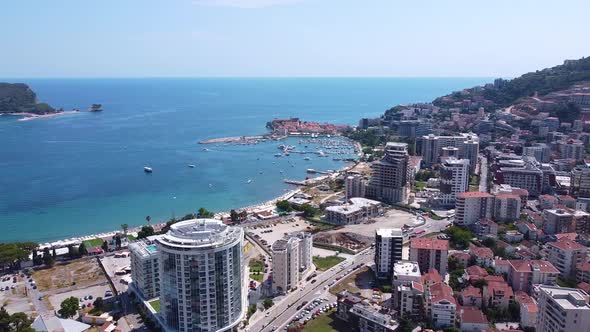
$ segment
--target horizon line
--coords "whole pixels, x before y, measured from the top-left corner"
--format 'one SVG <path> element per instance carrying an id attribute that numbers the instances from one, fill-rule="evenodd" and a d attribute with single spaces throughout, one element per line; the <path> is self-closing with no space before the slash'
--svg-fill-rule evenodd
<path id="1" fill-rule="evenodd" d="M 226 76 L 65 76 L 61 77 L 57 76 L 47 76 L 29 77 L 25 76 L 19 77 L 0 77 L 0 80 L 49 79 L 492 79 L 499 78 L 510 79 L 514 77 L 510 76 L 295 76 L 231 76 Z"/>

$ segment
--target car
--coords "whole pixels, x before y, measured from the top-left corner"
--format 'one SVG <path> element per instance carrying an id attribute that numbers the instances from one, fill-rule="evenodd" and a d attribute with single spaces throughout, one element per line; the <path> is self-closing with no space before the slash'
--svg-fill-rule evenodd
<path id="1" fill-rule="evenodd" d="M 270 312 L 268 310 L 265 315 L 265 317 L 269 317 L 270 316 Z"/>
<path id="2" fill-rule="evenodd" d="M 37 286 L 35 285 L 32 286 L 33 289 L 37 289 Z"/>
<path id="3" fill-rule="evenodd" d="M 43 299 L 42 295 L 41 297 L 40 295 L 38 298 L 39 301 L 42 301 Z"/>

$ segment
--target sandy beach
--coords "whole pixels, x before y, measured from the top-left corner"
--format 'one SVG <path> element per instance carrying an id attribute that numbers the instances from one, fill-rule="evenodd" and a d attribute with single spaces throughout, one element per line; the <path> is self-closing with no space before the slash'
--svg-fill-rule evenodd
<path id="1" fill-rule="evenodd" d="M 19 116 L 23 116 L 23 118 L 17 120 L 20 121 L 27 121 L 36 119 L 51 118 L 63 115 L 74 114 L 81 112 L 78 110 L 73 110 L 71 111 L 66 111 L 47 114 L 39 115 L 40 114 L 28 113 L 10 113 L 9 115 Z"/>

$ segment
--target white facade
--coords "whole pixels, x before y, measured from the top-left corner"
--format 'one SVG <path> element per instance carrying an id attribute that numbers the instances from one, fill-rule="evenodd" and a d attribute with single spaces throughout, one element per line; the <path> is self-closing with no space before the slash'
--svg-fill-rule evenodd
<path id="1" fill-rule="evenodd" d="M 446 158 L 442 163 L 440 169 L 440 203 L 445 206 L 454 206 L 457 194 L 468 191 L 469 185 L 469 159 Z"/>
<path id="2" fill-rule="evenodd" d="M 468 159 L 470 164 L 470 171 L 473 172 L 477 164 L 477 160 L 479 151 L 479 139 L 477 135 L 472 133 L 467 134 L 462 134 L 455 136 L 443 136 L 429 135 L 421 137 L 422 145 L 422 153 L 423 161 L 427 167 L 439 162 L 440 158 L 443 154 L 443 148 L 448 147 L 457 147 L 457 158 Z"/>
<path id="3" fill-rule="evenodd" d="M 306 273 L 312 269 L 312 236 L 307 233 L 301 232 L 295 234 L 289 235 L 282 239 L 278 240 L 272 245 L 271 250 L 273 261 L 273 268 L 272 281 L 273 291 L 277 293 L 284 293 L 295 288 Z"/>
<path id="4" fill-rule="evenodd" d="M 375 265 L 376 273 L 378 278 L 391 278 L 394 264 L 402 259 L 403 239 L 402 229 L 377 229 L 375 237 Z"/>
<path id="5" fill-rule="evenodd" d="M 385 154 L 382 159 L 373 163 L 372 168 L 373 172 L 366 190 L 366 197 L 390 203 L 407 202 L 409 193 L 409 156 L 406 143 L 399 143 L 387 142 L 385 149 Z"/>
<path id="6" fill-rule="evenodd" d="M 214 331 L 227 331 L 238 325 L 245 313 L 246 289 L 243 278 L 242 252 L 244 233 L 242 227 L 230 227 L 218 220 L 208 219 L 193 219 L 173 224 L 167 234 L 156 239 L 160 269 L 161 288 L 160 292 L 161 314 L 165 322 L 167 331 L 191 332 Z"/>
<path id="7" fill-rule="evenodd" d="M 481 219 L 492 219 L 493 196 L 487 193 L 479 192 L 465 192 L 457 195 L 456 206 L 456 212 L 455 223 L 460 226 L 469 226 L 474 224 Z"/>
<path id="8" fill-rule="evenodd" d="M 549 332 L 590 331 L 590 305 L 588 305 L 589 296 L 583 291 L 579 289 L 556 287 L 558 286 L 539 286 L 538 304 L 539 310 L 536 332 Z"/>
<path id="9" fill-rule="evenodd" d="M 161 236 L 152 236 L 146 239 L 129 244 L 131 274 L 133 282 L 133 289 L 139 292 L 140 297 L 147 300 L 160 296 L 159 262 L 157 252 L 157 247 L 154 241 Z"/>

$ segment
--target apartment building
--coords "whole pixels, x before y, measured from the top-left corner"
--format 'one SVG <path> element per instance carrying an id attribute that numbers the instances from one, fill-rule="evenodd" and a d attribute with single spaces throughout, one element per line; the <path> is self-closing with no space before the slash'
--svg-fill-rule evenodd
<path id="1" fill-rule="evenodd" d="M 345 179 L 345 192 L 347 200 L 354 197 L 365 197 L 365 192 L 366 184 L 364 179 L 362 175 L 358 174 L 348 175 Z"/>
<path id="2" fill-rule="evenodd" d="M 590 262 L 581 262 L 583 263 L 578 263 L 576 266 L 576 279 L 577 283 L 590 283 Z"/>
<path id="3" fill-rule="evenodd" d="M 567 159 L 582 160 L 584 155 L 584 143 L 578 140 L 569 139 L 565 143 L 560 145 L 561 155 L 562 159 Z"/>
<path id="4" fill-rule="evenodd" d="M 431 269 L 436 269 L 443 277 L 447 272 L 448 254 L 449 244 L 447 240 L 432 239 L 424 238 L 413 238 L 410 243 L 410 251 L 409 255 L 410 261 L 414 261 L 417 262 L 421 271 L 428 271 Z"/>
<path id="5" fill-rule="evenodd" d="M 341 225 L 356 224 L 378 215 L 381 210 L 381 202 L 369 199 L 358 197 L 354 197 L 347 200 L 347 202 L 341 205 L 328 206 L 325 210 L 325 220 L 330 223 Z"/>
<path id="6" fill-rule="evenodd" d="M 572 196 L 577 197 L 583 197 L 585 198 L 590 197 L 590 164 L 585 164 L 576 166 L 571 172 L 571 192 Z"/>
<path id="7" fill-rule="evenodd" d="M 236 328 L 243 318 L 246 310 L 246 290 L 242 262 L 242 256 L 244 232 L 241 227 L 233 227 L 223 224 L 220 220 L 206 219 L 195 219 L 178 222 L 172 225 L 167 233 L 156 240 L 160 270 L 160 291 L 161 315 L 166 325 L 165 330 L 184 332 L 217 331 L 227 331 Z"/>
<path id="8" fill-rule="evenodd" d="M 308 233 L 300 232 L 285 236 L 284 238 L 274 242 L 271 248 L 271 253 L 273 260 L 272 285 L 273 292 L 280 294 L 285 293 L 295 288 L 308 271 L 312 270 L 312 236 Z"/>
<path id="9" fill-rule="evenodd" d="M 475 223 L 475 227 L 474 228 L 476 236 L 480 239 L 483 239 L 487 237 L 496 238 L 497 238 L 498 230 L 498 224 L 493 221 L 489 219 L 481 219 Z"/>
<path id="10" fill-rule="evenodd" d="M 390 203 L 407 202 L 410 188 L 409 167 L 409 162 L 408 145 L 404 143 L 387 142 L 385 149 L 385 154 L 382 159 L 372 164 L 372 175 L 367 186 L 365 196 L 369 198 Z"/>
<path id="11" fill-rule="evenodd" d="M 487 318 L 480 309 L 475 308 L 471 307 L 462 307 L 459 311 L 458 319 L 460 327 L 460 332 L 479 332 L 484 331 L 488 329 L 488 322 Z"/>
<path id="12" fill-rule="evenodd" d="M 523 147 L 523 156 L 534 157 L 537 161 L 542 163 L 546 163 L 550 161 L 551 153 L 551 149 L 547 144 L 543 143 L 537 143 L 527 147 Z"/>
<path id="13" fill-rule="evenodd" d="M 440 194 L 438 203 L 443 206 L 454 206 L 456 200 L 457 194 L 467 192 L 469 187 L 469 159 L 457 159 L 453 157 L 444 159 L 440 166 Z"/>
<path id="14" fill-rule="evenodd" d="M 439 136 L 431 134 L 421 137 L 421 153 L 425 166 L 430 166 L 440 162 L 440 158 L 443 154 L 443 148 L 449 147 L 453 147 L 457 148 L 457 158 L 465 159 L 469 159 L 470 172 L 474 172 L 476 166 L 478 161 L 479 145 L 479 139 L 477 135 L 472 133 L 466 134 L 465 133 L 455 136 Z"/>
<path id="15" fill-rule="evenodd" d="M 588 248 L 576 242 L 566 238 L 562 238 L 555 242 L 549 242 L 546 244 L 547 256 L 547 260 L 553 264 L 560 272 L 560 275 L 565 278 L 576 275 L 576 267 L 578 264 L 587 263 Z"/>
<path id="16" fill-rule="evenodd" d="M 481 219 L 492 219 L 493 203 L 493 197 L 491 194 L 483 192 L 465 192 L 457 194 L 455 218 L 455 224 L 466 227 L 471 226 Z"/>
<path id="17" fill-rule="evenodd" d="M 399 261 L 395 263 L 393 270 L 392 293 L 392 298 L 393 308 L 398 311 L 402 315 L 406 315 L 413 319 L 419 319 L 422 315 L 424 288 L 421 279 L 422 278 L 419 267 L 417 262 L 407 261 Z"/>
<path id="18" fill-rule="evenodd" d="M 483 302 L 488 306 L 498 308 L 507 309 L 510 303 L 514 303 L 514 293 L 512 288 L 504 281 L 488 281 L 487 285 L 484 286 L 482 294 L 483 294 Z"/>
<path id="19" fill-rule="evenodd" d="M 566 233 L 575 231 L 575 226 L 573 222 L 574 218 L 573 214 L 570 213 L 564 209 L 548 209 L 543 211 L 543 221 L 542 228 L 545 234 L 549 235 L 551 234 Z"/>
<path id="20" fill-rule="evenodd" d="M 589 295 L 582 290 L 571 288 L 564 288 L 556 286 L 539 286 L 538 305 L 539 309 L 536 332 L 558 332 L 581 331 L 589 331 L 590 327 L 590 314 Z"/>
<path id="21" fill-rule="evenodd" d="M 506 194 L 502 193 L 494 196 L 494 203 L 493 216 L 496 221 L 505 222 L 513 222 L 519 220 L 521 211 L 521 200 L 519 196 L 515 194 Z"/>
<path id="22" fill-rule="evenodd" d="M 153 236 L 131 243 L 128 248 L 130 253 L 130 260 L 131 274 L 133 282 L 129 287 L 142 299 L 147 300 L 158 297 L 160 292 L 159 262 L 155 240 L 162 235 Z"/>
<path id="23" fill-rule="evenodd" d="M 337 294 L 337 306 L 336 317 L 348 324 L 350 331 L 369 332 L 391 332 L 396 331 L 399 327 L 399 323 L 382 308 L 376 305 L 371 305 L 367 304 L 364 298 L 351 294 L 346 291 Z"/>
<path id="24" fill-rule="evenodd" d="M 508 282 L 514 291 L 524 291 L 528 293 L 532 291 L 534 285 L 540 284 L 541 285 L 555 285 L 560 271 L 549 262 L 540 260 L 508 260 L 509 265 L 508 270 Z"/>
<path id="25" fill-rule="evenodd" d="M 457 303 L 453 295 L 453 291 L 450 286 L 442 282 L 430 286 L 426 292 L 426 311 L 427 317 L 429 317 L 433 324 L 437 329 L 441 329 L 449 327 L 454 327 L 455 325 L 457 314 Z"/>
<path id="26" fill-rule="evenodd" d="M 501 167 L 496 174 L 496 177 L 499 183 L 510 185 L 512 187 L 522 188 L 527 190 L 530 196 L 534 196 L 535 197 L 541 194 L 543 190 L 543 183 L 544 175 L 542 170 L 538 166 L 531 162 L 525 162 L 523 167 Z"/>
<path id="27" fill-rule="evenodd" d="M 397 262 L 402 260 L 403 239 L 404 239 L 403 234 L 401 229 L 377 229 L 375 237 L 375 270 L 377 278 L 390 280 L 392 277 L 393 268 L 396 263 Z"/>

